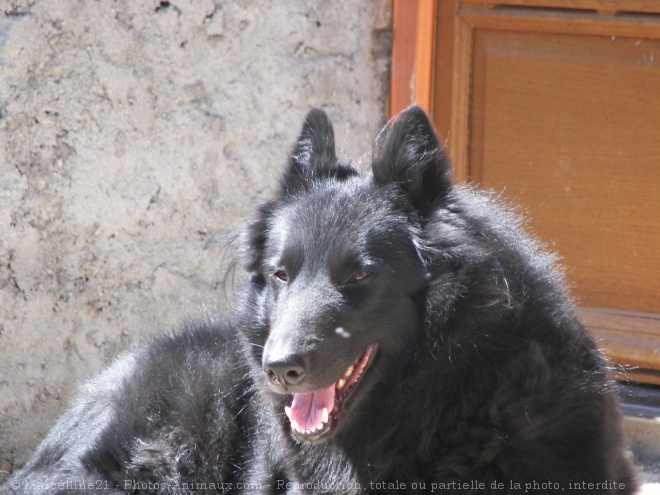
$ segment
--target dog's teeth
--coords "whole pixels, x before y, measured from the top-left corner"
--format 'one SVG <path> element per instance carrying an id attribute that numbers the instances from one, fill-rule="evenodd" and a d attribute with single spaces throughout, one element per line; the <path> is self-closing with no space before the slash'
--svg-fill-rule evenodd
<path id="1" fill-rule="evenodd" d="M 345 386 L 346 382 L 347 381 L 343 378 L 341 378 L 337 383 L 337 389 L 341 389 Z"/>
<path id="2" fill-rule="evenodd" d="M 322 412 L 322 423 L 326 425 L 329 420 L 329 412 L 327 408 L 324 408 Z"/>
<path id="3" fill-rule="evenodd" d="M 354 369 L 355 369 L 353 365 L 352 365 L 348 367 L 344 375 L 344 377 L 348 378 L 353 373 Z"/>

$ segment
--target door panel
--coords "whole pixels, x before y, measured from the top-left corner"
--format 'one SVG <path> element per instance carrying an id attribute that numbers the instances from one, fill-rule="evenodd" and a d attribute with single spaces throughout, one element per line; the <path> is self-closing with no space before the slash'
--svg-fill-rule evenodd
<path id="1" fill-rule="evenodd" d="M 560 254 L 569 268 L 568 277 L 582 305 L 634 311 L 651 312 L 657 311 L 660 294 L 660 41 L 610 37 L 482 30 L 475 33 L 470 165 L 470 174 L 474 180 L 495 189 L 525 207 L 531 218 L 532 228 Z"/>
<path id="2" fill-rule="evenodd" d="M 569 284 L 578 300 L 580 316 L 627 379 L 660 384 L 660 4 L 641 1 L 604 2 L 597 0 L 562 2 L 552 0 L 511 2 L 447 0 L 438 11 L 435 28 L 435 72 L 427 83 L 433 87 L 432 109 L 436 126 L 445 135 L 458 180 L 469 180 L 494 189 L 530 217 L 530 229 L 561 257 Z"/>

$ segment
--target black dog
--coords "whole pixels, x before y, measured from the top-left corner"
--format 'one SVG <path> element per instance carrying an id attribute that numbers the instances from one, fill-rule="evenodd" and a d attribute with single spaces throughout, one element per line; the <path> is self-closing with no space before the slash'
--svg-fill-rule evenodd
<path id="1" fill-rule="evenodd" d="M 88 384 L 22 471 L 3 486 L 2 493 L 301 493 L 562 493 L 633 493 L 636 487 L 633 469 L 625 456 L 616 393 L 607 376 L 605 360 L 576 318 L 552 259 L 519 230 L 519 220 L 488 195 L 450 182 L 450 168 L 426 114 L 413 106 L 393 121 L 374 153 L 371 173 L 363 174 L 336 159 L 332 126 L 321 109 L 308 114 L 275 199 L 262 206 L 243 236 L 238 258 L 249 276 L 232 315 L 223 320 L 197 323 L 119 359 L 112 367 Z"/>

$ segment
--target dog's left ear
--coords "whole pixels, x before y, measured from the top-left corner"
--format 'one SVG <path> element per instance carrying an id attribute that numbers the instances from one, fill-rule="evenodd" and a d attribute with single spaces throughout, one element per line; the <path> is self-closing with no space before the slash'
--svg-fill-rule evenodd
<path id="1" fill-rule="evenodd" d="M 333 177 L 341 179 L 357 173 L 353 168 L 339 164 L 336 156 L 333 125 L 327 115 L 321 108 L 315 108 L 310 111 L 305 118 L 300 135 L 290 157 L 288 167 L 284 175 L 283 184 L 283 194 L 290 194 L 307 187 L 312 180 Z"/>
<path id="2" fill-rule="evenodd" d="M 372 167 L 375 183 L 396 185 L 405 193 L 422 216 L 426 216 L 434 206 L 443 200 L 451 188 L 451 168 L 427 114 L 419 106 L 411 106 L 399 114 L 390 125 L 382 146 L 377 149 Z"/>

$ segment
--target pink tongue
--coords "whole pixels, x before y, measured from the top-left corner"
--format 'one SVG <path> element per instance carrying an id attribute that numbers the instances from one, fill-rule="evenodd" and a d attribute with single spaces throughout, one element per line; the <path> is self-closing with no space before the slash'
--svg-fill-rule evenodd
<path id="1" fill-rule="evenodd" d="M 293 401 L 290 407 L 286 407 L 285 411 L 293 426 L 300 430 L 305 430 L 315 428 L 321 425 L 323 417 L 323 409 L 326 408 L 329 414 L 332 410 L 334 405 L 335 391 L 335 383 L 324 389 L 309 393 L 297 393 L 293 394 Z"/>

